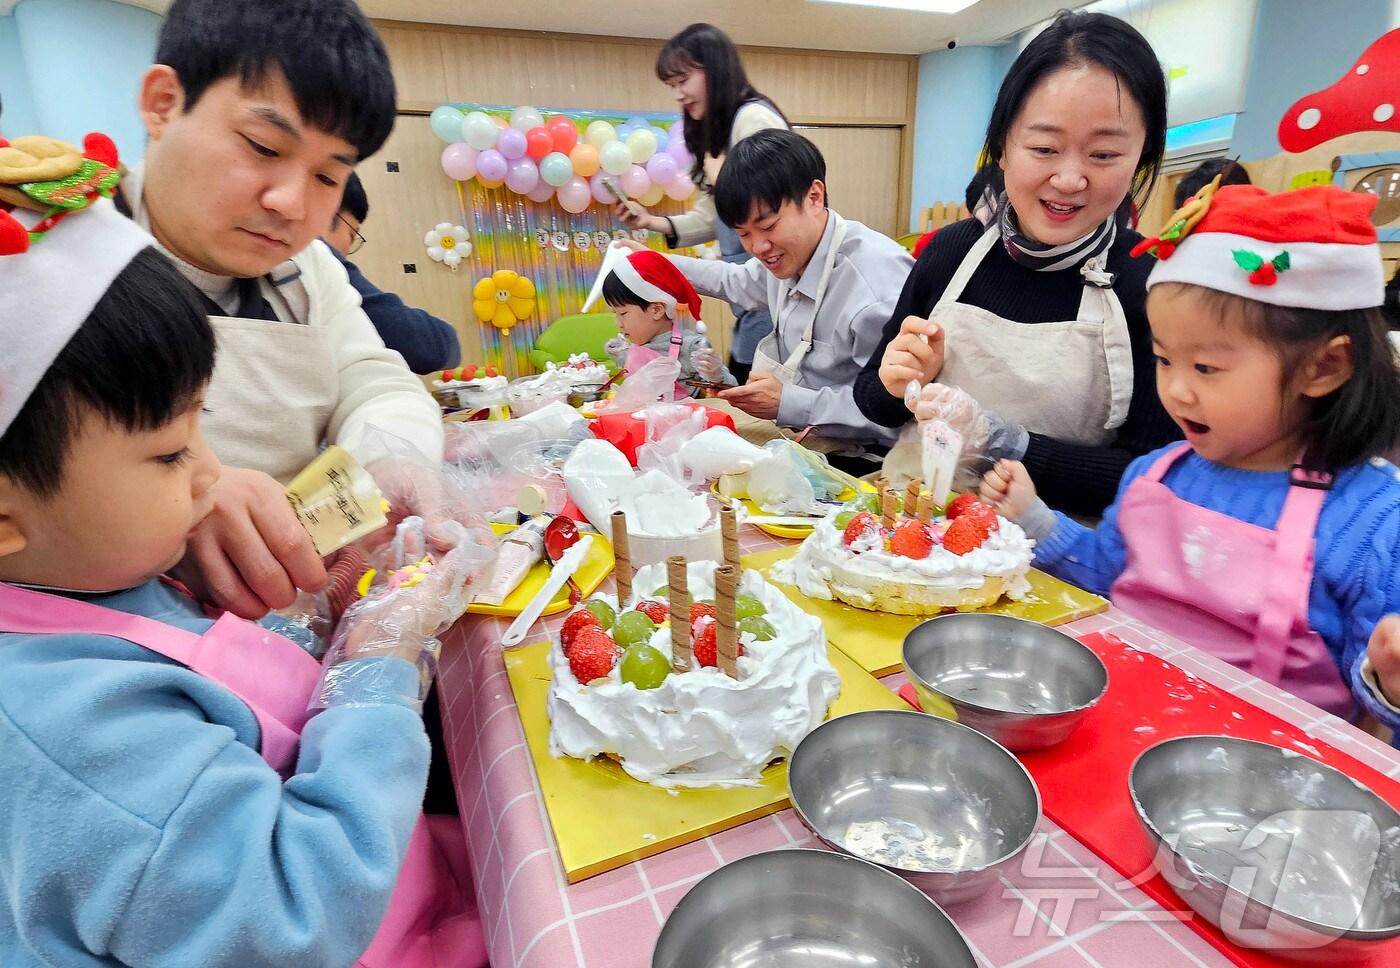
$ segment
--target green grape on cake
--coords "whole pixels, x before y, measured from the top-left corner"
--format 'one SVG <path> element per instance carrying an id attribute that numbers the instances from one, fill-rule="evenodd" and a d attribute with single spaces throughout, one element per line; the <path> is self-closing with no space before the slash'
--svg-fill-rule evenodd
<path id="1" fill-rule="evenodd" d="M 600 599 L 591 599 L 583 604 L 583 608 L 593 613 L 605 630 L 611 630 L 616 619 L 616 610 L 606 602 Z"/>
<path id="2" fill-rule="evenodd" d="M 646 615 L 640 612 L 629 610 L 618 615 L 613 626 L 612 635 L 617 644 L 625 649 L 636 644 L 649 641 L 657 625 Z"/>
<path id="3" fill-rule="evenodd" d="M 619 673 L 622 681 L 630 683 L 639 689 L 647 690 L 659 687 L 670 673 L 670 662 L 662 652 L 644 642 L 626 648 L 621 659 Z"/>

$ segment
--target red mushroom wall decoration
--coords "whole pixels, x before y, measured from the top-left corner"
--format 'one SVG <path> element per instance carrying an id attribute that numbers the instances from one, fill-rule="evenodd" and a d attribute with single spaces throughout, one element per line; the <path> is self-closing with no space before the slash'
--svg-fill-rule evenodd
<path id="1" fill-rule="evenodd" d="M 1339 136 L 1366 131 L 1400 133 L 1400 28 L 1382 36 L 1368 48 L 1342 78 L 1329 87 L 1305 96 L 1292 105 L 1281 120 L 1278 130 L 1279 143 L 1287 152 L 1303 152 Z"/>

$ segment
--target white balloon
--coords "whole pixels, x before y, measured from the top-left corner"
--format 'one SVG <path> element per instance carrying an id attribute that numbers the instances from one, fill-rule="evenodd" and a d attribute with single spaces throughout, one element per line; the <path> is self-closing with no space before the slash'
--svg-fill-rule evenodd
<path id="1" fill-rule="evenodd" d="M 461 262 L 462 256 L 455 248 L 453 250 L 446 252 L 442 261 L 449 266 L 454 268 Z"/>
<path id="2" fill-rule="evenodd" d="M 620 175 L 633 164 L 632 154 L 626 143 L 619 141 L 612 141 L 604 145 L 599 152 L 600 164 L 604 171 L 612 175 Z"/>
<path id="3" fill-rule="evenodd" d="M 524 131 L 543 126 L 544 120 L 540 112 L 532 106 L 526 105 L 517 106 L 512 112 L 510 119 L 510 126 Z"/>
<path id="4" fill-rule="evenodd" d="M 479 111 L 473 111 L 467 115 L 463 122 L 463 138 L 469 146 L 480 151 L 490 148 L 495 145 L 499 130 L 489 116 Z"/>

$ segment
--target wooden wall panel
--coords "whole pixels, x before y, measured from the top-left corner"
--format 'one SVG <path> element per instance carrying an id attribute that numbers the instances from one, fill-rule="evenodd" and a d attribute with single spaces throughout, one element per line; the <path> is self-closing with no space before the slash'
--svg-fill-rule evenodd
<path id="1" fill-rule="evenodd" d="M 513 105 L 533 101 L 542 106 L 597 107 L 612 110 L 673 111 L 673 95 L 654 77 L 654 62 L 662 41 L 470 28 L 376 20 L 393 62 L 402 111 L 430 110 L 447 99 Z M 773 98 L 793 121 L 816 123 L 912 125 L 917 58 L 911 56 L 838 52 L 818 52 L 743 47 L 744 60 L 754 85 Z"/>
<path id="2" fill-rule="evenodd" d="M 902 130 L 898 128 L 860 127 L 821 127 L 799 126 L 799 131 L 819 147 L 827 163 L 829 187 L 833 205 L 842 215 L 859 221 L 893 238 L 901 235 L 898 204 Z"/>

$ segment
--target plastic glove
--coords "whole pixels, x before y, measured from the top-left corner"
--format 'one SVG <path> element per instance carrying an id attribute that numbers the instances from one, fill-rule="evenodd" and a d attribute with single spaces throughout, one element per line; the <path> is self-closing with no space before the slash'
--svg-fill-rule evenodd
<path id="1" fill-rule="evenodd" d="M 984 409 L 970 394 L 958 387 L 935 383 L 923 388 L 914 412 L 919 421 L 941 419 L 962 435 L 964 442 L 962 463 L 988 465 L 1002 459 L 1019 460 L 1024 456 L 1029 442 L 1029 432 L 1022 426 Z M 981 465 L 976 476 L 980 477 L 987 467 Z"/>
<path id="2" fill-rule="evenodd" d="M 710 347 L 702 347 L 693 353 L 691 359 L 696 371 L 702 379 L 713 382 L 719 382 L 723 374 L 723 363 L 717 351 Z"/>
<path id="3" fill-rule="evenodd" d="M 346 704 L 400 704 L 419 710 L 436 671 L 440 645 L 436 636 L 459 618 L 470 599 L 470 585 L 495 558 L 494 547 L 477 543 L 478 535 L 451 520 L 431 524 L 413 516 L 402 523 L 384 552 L 382 575 L 390 576 L 347 610 L 325 655 L 322 685 L 312 697 L 311 709 Z M 397 663 L 360 661 L 378 658 L 402 658 L 417 668 L 417 675 L 409 677 Z M 417 573 L 411 571 L 426 555 L 430 563 Z"/>

